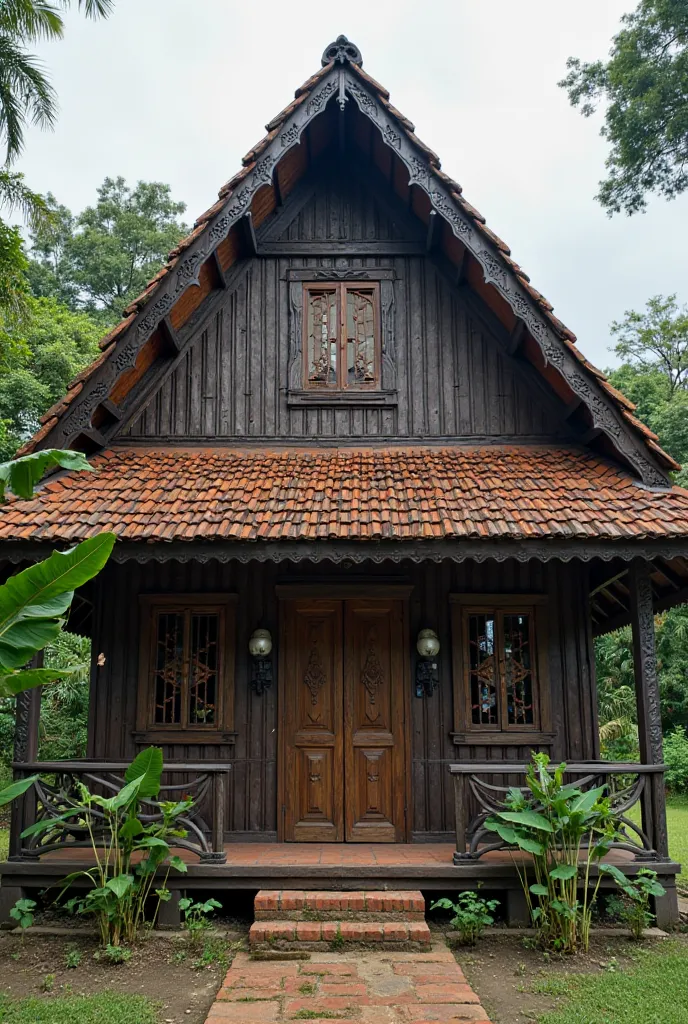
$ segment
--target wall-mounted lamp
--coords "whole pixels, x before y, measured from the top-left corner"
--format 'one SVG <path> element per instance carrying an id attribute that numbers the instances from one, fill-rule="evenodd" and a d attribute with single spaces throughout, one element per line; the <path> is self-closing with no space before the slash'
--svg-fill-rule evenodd
<path id="1" fill-rule="evenodd" d="M 415 695 L 420 698 L 424 696 L 431 697 L 438 685 L 439 679 L 437 656 L 440 650 L 440 642 L 434 630 L 430 629 L 422 629 L 418 635 L 416 646 L 419 657 L 416 664 L 416 678 Z"/>
<path id="2" fill-rule="evenodd" d="M 257 695 L 261 695 L 271 686 L 273 681 L 271 653 L 272 649 L 272 639 L 269 630 L 260 628 L 254 630 L 249 640 L 249 652 L 252 658 L 251 667 L 251 687 Z"/>

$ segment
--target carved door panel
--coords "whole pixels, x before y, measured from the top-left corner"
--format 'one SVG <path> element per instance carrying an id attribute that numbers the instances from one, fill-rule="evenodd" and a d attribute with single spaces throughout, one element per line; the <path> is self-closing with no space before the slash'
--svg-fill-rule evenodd
<path id="1" fill-rule="evenodd" d="M 404 714 L 404 670 L 406 658 L 403 623 L 403 601 L 361 600 L 346 601 L 344 620 L 345 653 L 344 672 L 345 740 L 344 744 L 345 776 L 346 839 L 350 841 L 401 842 L 405 836 L 406 774 Z"/>
<path id="2" fill-rule="evenodd" d="M 344 837 L 343 760 L 342 625 L 342 603 L 338 601 L 297 601 L 289 601 L 285 608 L 284 631 L 284 722 L 285 738 L 283 767 L 284 835 L 285 840 L 307 842 L 342 841 Z"/>

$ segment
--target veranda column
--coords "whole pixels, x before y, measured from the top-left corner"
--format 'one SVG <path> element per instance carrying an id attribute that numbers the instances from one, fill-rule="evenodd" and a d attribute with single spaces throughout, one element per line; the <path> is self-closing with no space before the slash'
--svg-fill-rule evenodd
<path id="1" fill-rule="evenodd" d="M 14 750 L 14 761 L 26 763 L 36 761 L 38 753 L 39 725 L 41 701 L 41 690 L 39 686 L 19 694 L 16 698 Z M 32 811 L 35 807 L 35 799 L 32 788 L 25 796 L 14 801 L 12 805 L 9 852 L 9 860 L 19 859 L 22 841 L 19 835 L 32 815 Z M 19 769 L 14 772 L 14 779 L 21 778 L 25 774 Z"/>
<path id="2" fill-rule="evenodd" d="M 649 562 L 637 558 L 632 564 L 629 572 L 634 663 L 640 756 L 641 762 L 647 764 L 663 764 L 663 748 L 659 690 L 657 679 L 653 604 Z M 643 823 L 645 828 L 650 828 L 649 837 L 659 857 L 668 860 L 668 846 L 664 781 L 661 774 L 651 776 L 651 800 L 643 802 L 652 820 Z"/>

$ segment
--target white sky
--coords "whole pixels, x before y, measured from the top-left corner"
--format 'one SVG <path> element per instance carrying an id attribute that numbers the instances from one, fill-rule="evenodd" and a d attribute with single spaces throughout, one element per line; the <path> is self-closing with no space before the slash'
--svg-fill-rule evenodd
<path id="1" fill-rule="evenodd" d="M 109 21 L 92 23 L 70 12 L 64 40 L 37 48 L 49 67 L 62 109 L 54 133 L 29 132 L 25 153 L 18 165 L 34 189 L 52 192 L 75 212 L 92 202 L 105 175 L 169 182 L 175 198 L 186 202 L 189 223 L 214 201 L 219 186 L 239 169 L 241 157 L 264 133 L 264 124 L 292 99 L 294 90 L 319 67 L 323 47 L 343 32 L 362 50 L 365 70 L 390 90 L 392 103 L 415 123 L 419 137 L 440 155 L 444 169 L 462 184 L 467 199 L 483 213 L 563 321 L 577 334 L 581 348 L 599 366 L 611 363 L 609 324 L 629 308 L 641 308 L 651 295 L 676 291 L 684 302 L 688 260 L 680 225 L 688 212 L 688 195 L 671 203 L 653 198 L 648 214 L 609 218 L 593 198 L 602 174 L 607 145 L 599 136 L 600 116 L 587 120 L 569 106 L 565 92 L 557 87 L 569 54 L 592 60 L 606 55 L 621 14 L 635 6 L 637 0 L 519 0 L 351 0 L 339 5 L 312 1 L 241 3 L 230 0 L 119 0 Z"/>

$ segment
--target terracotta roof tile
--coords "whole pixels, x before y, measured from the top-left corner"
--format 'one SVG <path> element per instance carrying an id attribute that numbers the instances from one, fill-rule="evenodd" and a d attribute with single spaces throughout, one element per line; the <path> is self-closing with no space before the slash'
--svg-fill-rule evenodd
<path id="1" fill-rule="evenodd" d="M 234 539 L 249 540 L 379 539 L 484 538 L 656 539 L 688 537 L 688 491 L 678 488 L 659 493 L 639 487 L 631 476 L 610 463 L 578 449 L 544 446 L 434 447 L 286 450 L 114 448 L 93 459 L 97 474 L 64 474 L 51 478 L 31 500 L 11 499 L 0 511 L 0 540 L 74 541 L 109 528 L 128 541 L 150 541 Z"/>

